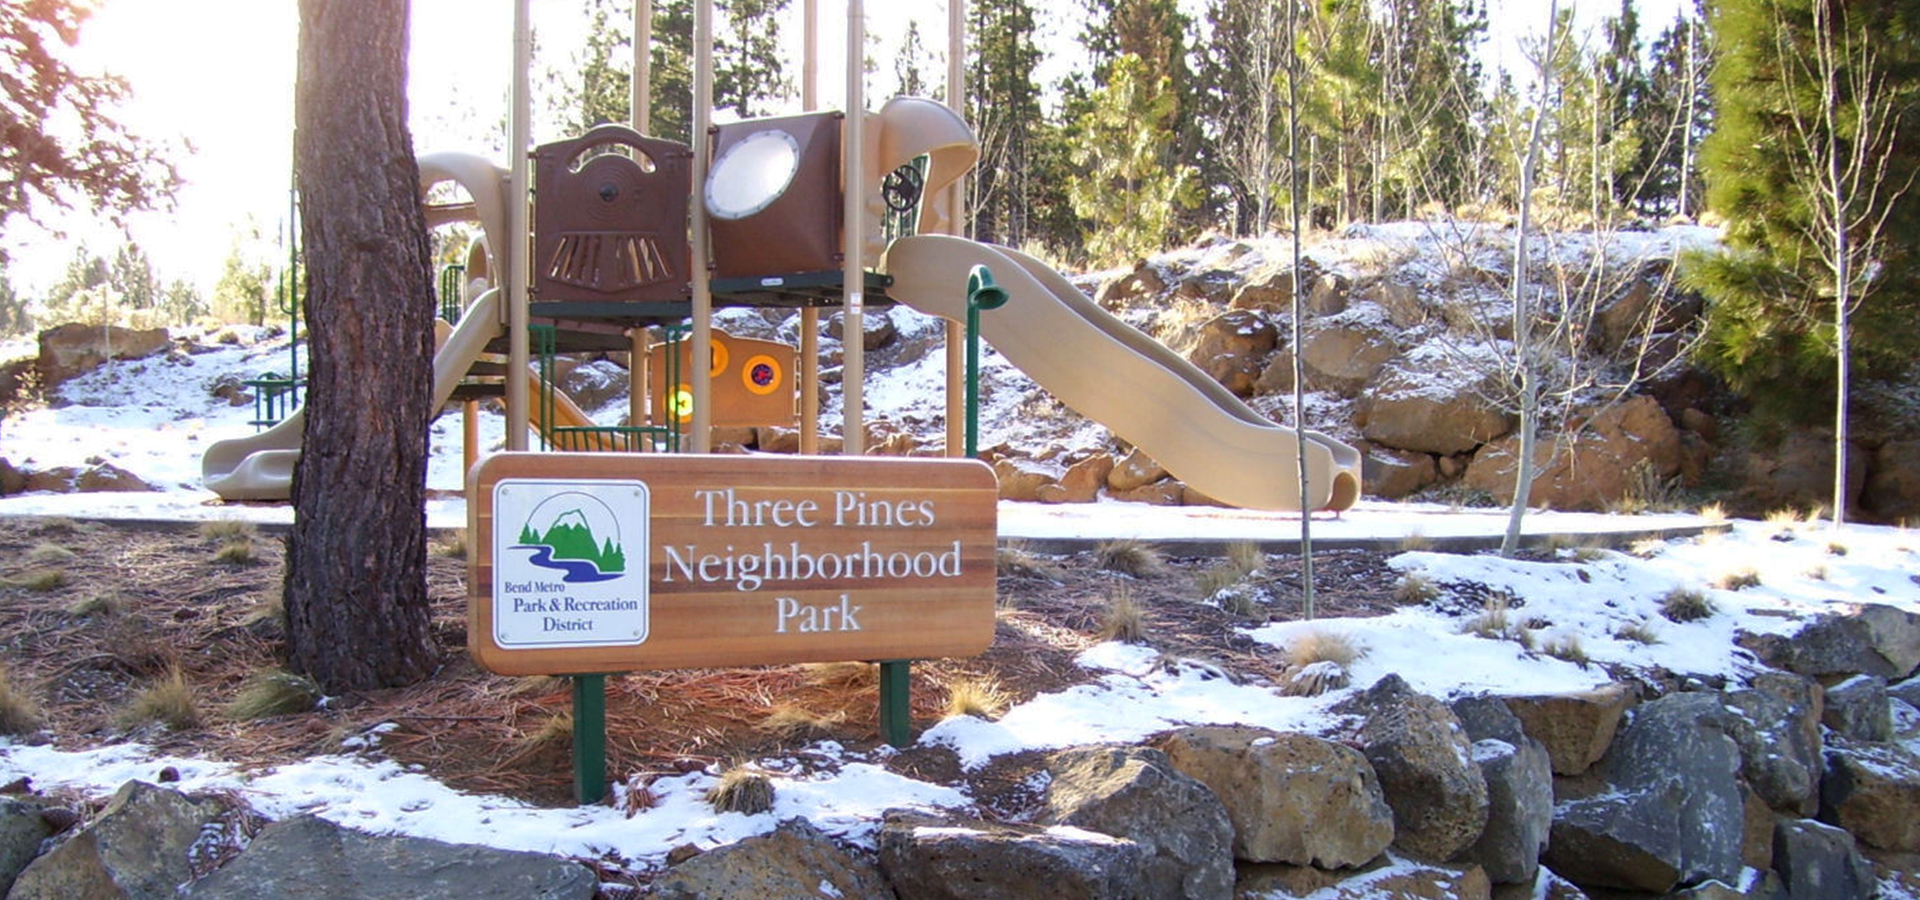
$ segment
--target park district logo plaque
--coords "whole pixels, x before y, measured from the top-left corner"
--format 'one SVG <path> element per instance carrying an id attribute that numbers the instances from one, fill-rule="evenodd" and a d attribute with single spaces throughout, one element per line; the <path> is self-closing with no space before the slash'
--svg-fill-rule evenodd
<path id="1" fill-rule="evenodd" d="M 649 594 L 648 565 L 650 494 L 646 483 L 633 480 L 577 480 L 505 479 L 492 488 L 496 527 L 493 536 L 493 638 L 503 648 L 538 649 L 641 645 L 649 634 Z"/>

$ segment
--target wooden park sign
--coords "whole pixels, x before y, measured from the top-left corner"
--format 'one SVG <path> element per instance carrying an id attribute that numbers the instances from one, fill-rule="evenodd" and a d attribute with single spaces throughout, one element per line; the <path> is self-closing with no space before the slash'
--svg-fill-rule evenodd
<path id="1" fill-rule="evenodd" d="M 984 651 L 993 638 L 997 485 L 992 470 L 978 461 L 825 457 L 503 453 L 485 459 L 469 473 L 468 648 L 483 668 L 509 675 L 602 673 L 648 669 L 971 656 Z"/>

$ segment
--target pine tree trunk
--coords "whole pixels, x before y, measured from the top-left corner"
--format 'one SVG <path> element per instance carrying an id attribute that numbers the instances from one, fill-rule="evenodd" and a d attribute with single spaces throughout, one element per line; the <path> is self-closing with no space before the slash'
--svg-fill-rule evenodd
<path id="1" fill-rule="evenodd" d="M 290 662 L 332 692 L 400 685 L 424 678 L 436 664 L 425 583 L 425 467 L 432 384 L 430 257 L 405 104 L 408 7 L 406 0 L 301 0 L 295 146 L 309 287 L 305 313 L 311 342 L 305 442 L 294 480 L 295 521 L 287 553 L 285 599 Z"/>

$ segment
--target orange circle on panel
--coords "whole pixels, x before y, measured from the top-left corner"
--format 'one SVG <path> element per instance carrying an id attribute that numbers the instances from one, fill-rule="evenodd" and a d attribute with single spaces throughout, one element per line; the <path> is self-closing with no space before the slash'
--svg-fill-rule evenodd
<path id="1" fill-rule="evenodd" d="M 691 385 L 681 384 L 668 400 L 668 413 L 677 423 L 685 423 L 691 420 L 694 403 Z"/>
<path id="2" fill-rule="evenodd" d="M 757 395 L 769 395 L 780 389 L 784 383 L 784 373 L 778 361 L 770 355 L 758 354 L 748 359 L 743 365 L 742 382 L 747 390 Z"/>
<path id="3" fill-rule="evenodd" d="M 709 378 L 718 377 L 727 367 L 729 360 L 729 352 L 726 344 L 713 338 L 710 342 L 710 365 Z"/>

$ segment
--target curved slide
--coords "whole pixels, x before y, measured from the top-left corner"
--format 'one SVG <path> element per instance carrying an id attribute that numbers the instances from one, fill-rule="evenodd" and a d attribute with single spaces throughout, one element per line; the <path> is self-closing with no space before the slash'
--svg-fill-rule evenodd
<path id="1" fill-rule="evenodd" d="M 1206 495 L 1244 508 L 1282 510 L 1350 509 L 1360 494 L 1360 455 L 1353 447 L 1312 431 L 1298 432 L 1261 416 L 1204 373 L 1159 342 L 1110 315 L 1047 265 L 1018 251 L 940 234 L 901 238 L 888 249 L 884 265 L 894 280 L 888 295 L 924 313 L 965 321 L 967 277 L 973 265 L 986 265 L 1011 298 L 1003 308 L 981 313 L 981 335 L 1009 360 L 1065 404 L 1099 422 L 1152 457 L 1177 478 Z M 1307 497 L 1302 502 L 1298 466 L 1303 439 L 1308 477 Z"/>

